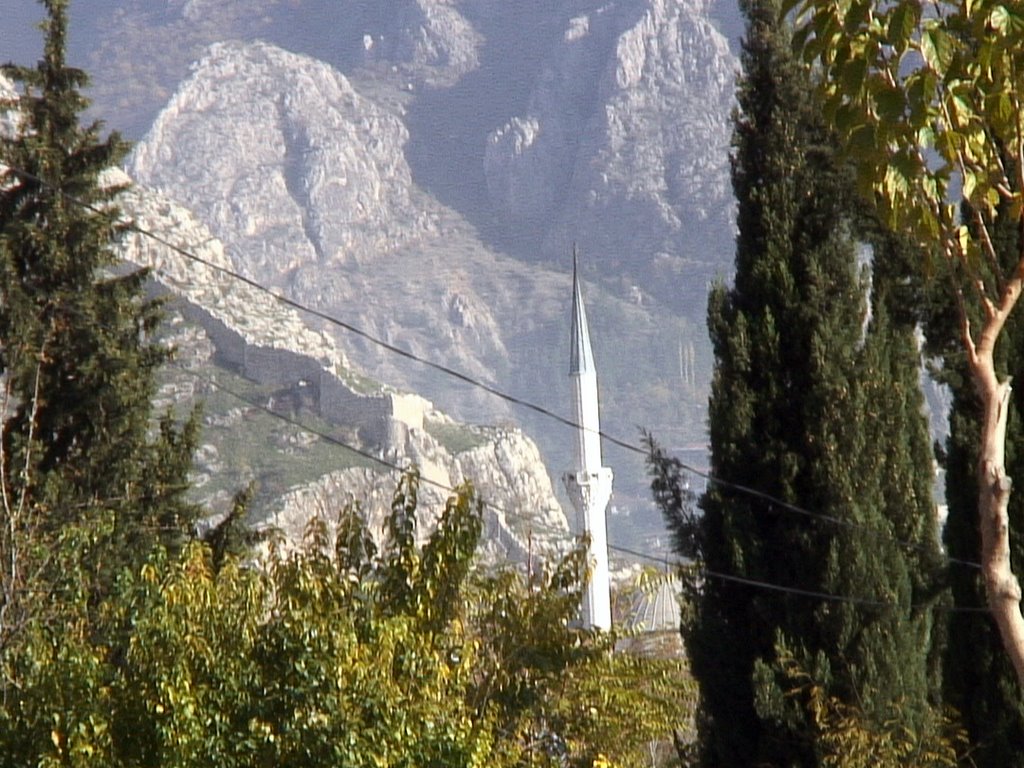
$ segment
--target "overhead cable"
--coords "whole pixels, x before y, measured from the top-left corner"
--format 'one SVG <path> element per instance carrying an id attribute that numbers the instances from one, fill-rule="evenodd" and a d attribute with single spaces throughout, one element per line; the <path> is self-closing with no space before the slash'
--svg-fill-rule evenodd
<path id="1" fill-rule="evenodd" d="M 510 394 L 467 374 L 399 347 L 339 318 L 290 298 L 238 272 L 210 261 L 131 220 L 126 223 L 126 228 L 157 242 L 183 257 L 266 294 L 284 305 L 353 334 L 387 351 L 435 370 L 445 375 L 482 390 L 511 404 L 525 408 L 572 428 L 595 433 L 612 444 L 647 458 L 648 452 L 643 448 L 603 431 L 586 427 L 543 406 Z M 848 528 L 873 529 L 888 536 L 902 546 L 919 549 L 929 548 L 928 544 L 902 541 L 875 527 L 820 512 L 812 511 L 755 488 L 721 478 L 675 458 L 680 468 L 718 487 L 760 500 L 781 510 Z M 103 209 L 65 192 L 35 174 L 13 166 L 0 164 L 15 174 L 40 184 L 60 194 L 73 203 L 97 213 L 103 213 Z M 981 565 L 974 561 L 942 555 L 947 562 L 980 570 Z"/>

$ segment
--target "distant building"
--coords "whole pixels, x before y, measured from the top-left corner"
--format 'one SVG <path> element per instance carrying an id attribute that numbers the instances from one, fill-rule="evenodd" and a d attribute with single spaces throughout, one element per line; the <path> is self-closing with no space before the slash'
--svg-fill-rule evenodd
<path id="1" fill-rule="evenodd" d="M 641 580 L 624 623 L 625 637 L 619 642 L 616 648 L 647 656 L 662 658 L 682 658 L 685 654 L 680 632 L 681 624 L 681 613 L 679 601 L 682 585 L 678 577 L 665 574 L 652 579 Z"/>

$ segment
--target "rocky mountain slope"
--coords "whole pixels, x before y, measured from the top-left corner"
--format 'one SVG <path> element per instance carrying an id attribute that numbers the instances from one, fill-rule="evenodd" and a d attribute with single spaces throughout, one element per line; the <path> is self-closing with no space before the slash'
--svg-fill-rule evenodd
<path id="1" fill-rule="evenodd" d="M 680 291 L 680 282 L 713 274 L 723 255 L 717 250 L 730 240 L 733 225 L 731 188 L 728 183 L 729 112 L 736 64 L 726 42 L 698 3 L 657 0 L 645 3 L 612 3 L 572 18 L 552 50 L 532 92 L 527 111 L 489 134 L 484 163 L 488 192 L 518 250 L 536 249 L 549 260 L 578 242 L 586 253 L 599 254 L 600 268 L 627 274 L 671 307 L 685 308 L 704 291 Z"/>
<path id="2" fill-rule="evenodd" d="M 732 228 L 727 152 L 734 58 L 718 23 L 736 12 L 729 0 L 403 0 L 166 0 L 74 1 L 85 21 L 72 45 L 95 79 L 96 113 L 141 141 L 131 161 L 131 175 L 191 211 L 222 244 L 233 269 L 426 359 L 449 366 L 558 413 L 568 412 L 567 358 L 570 245 L 579 243 L 601 379 L 605 429 L 636 442 L 638 425 L 648 427 L 674 447 L 700 448 L 704 439 L 704 405 L 710 358 L 703 322 L 707 282 L 730 271 Z M 570 440 L 566 428 L 308 317 L 302 321 L 373 378 L 420 393 L 460 419 L 521 424 L 537 441 L 553 473 L 568 465 Z M 640 458 L 605 446 L 617 476 L 617 504 L 638 509 L 647 497 Z"/>
<path id="3" fill-rule="evenodd" d="M 359 503 L 373 524 L 381 524 L 389 506 L 398 467 L 417 466 L 422 478 L 423 509 L 435 513 L 441 509 L 450 489 L 470 479 L 485 499 L 490 548 L 493 556 L 522 557 L 534 541 L 537 551 L 555 550 L 566 541 L 567 524 L 535 444 L 518 429 L 471 427 L 453 420 L 425 400 L 376 384 L 354 370 L 328 334 L 313 332 L 294 311 L 269 293 L 232 279 L 222 244 L 190 212 L 150 189 L 133 186 L 119 199 L 127 219 L 135 226 L 123 243 L 124 259 L 147 268 L 173 298 L 169 341 L 177 350 L 176 363 L 168 370 L 157 406 L 183 410 L 204 402 L 205 431 L 197 459 L 196 484 L 200 500 L 215 510 L 228 504 L 234 491 L 256 482 L 254 520 L 272 523 L 291 537 L 300 537 L 311 514 L 332 518 L 346 503 Z M 268 481 L 294 463 L 299 474 Z M 113 172 L 107 181 L 121 185 L 129 180 L 121 172 Z M 187 255 L 167 244 L 188 244 Z"/>

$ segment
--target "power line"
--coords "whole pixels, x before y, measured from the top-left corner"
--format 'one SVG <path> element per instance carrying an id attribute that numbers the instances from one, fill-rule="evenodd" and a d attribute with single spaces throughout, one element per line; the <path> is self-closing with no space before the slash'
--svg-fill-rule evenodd
<path id="1" fill-rule="evenodd" d="M 385 350 L 433 369 L 445 375 L 482 390 L 511 404 L 520 406 L 575 429 L 583 429 L 595 433 L 612 444 L 647 458 L 648 452 L 642 448 L 601 430 L 593 430 L 537 404 L 510 394 L 460 371 L 405 350 L 341 319 L 287 297 L 238 272 L 205 259 L 131 220 L 125 224 L 127 229 L 154 240 L 194 263 L 198 263 L 270 296 L 284 305 L 347 331 Z M 680 468 L 712 484 L 765 502 L 784 511 L 850 528 L 874 529 L 902 546 L 920 549 L 927 548 L 927 544 L 901 541 L 877 526 L 871 526 L 820 512 L 815 512 L 773 496 L 766 492 L 721 478 L 673 457 Z M 2 165 L 12 172 L 57 192 L 73 203 L 100 214 L 105 213 L 102 209 L 59 189 L 35 174 L 10 165 Z M 946 562 L 977 569 L 981 569 L 980 563 L 944 555 Z"/>
<path id="2" fill-rule="evenodd" d="M 866 607 L 887 608 L 899 607 L 896 603 L 868 598 L 861 598 L 787 586 L 724 573 L 706 568 L 698 560 L 693 564 L 701 576 L 717 580 L 740 584 L 763 590 L 788 594 L 826 601 L 844 603 Z M 665 565 L 665 559 L 624 547 L 609 544 L 608 549 Z M 977 606 L 936 606 L 940 609 L 950 612 L 989 613 L 989 608 Z M 684 563 L 676 561 L 672 565 L 683 567 Z M 911 610 L 922 606 L 910 605 Z"/>
<path id="3" fill-rule="evenodd" d="M 274 410 L 270 407 L 244 396 L 231 388 L 195 371 L 176 365 L 180 370 L 275 418 L 315 435 L 334 445 L 371 460 L 390 470 L 405 473 L 409 468 L 400 466 L 349 444 L 329 434 L 311 427 L 296 419 Z M 832 602 L 838 602 L 866 607 L 885 608 L 899 607 L 894 603 L 875 599 L 853 597 L 782 585 L 716 571 L 706 568 L 698 562 L 697 567 L 703 577 L 745 585 L 758 589 L 783 593 Z M 608 544 L 608 549 L 662 564 L 667 560 L 653 555 L 617 545 Z M 452 486 L 420 476 L 421 481 L 450 493 L 458 492 Z M 985 607 L 960 607 L 954 606 L 947 609 L 954 612 L 989 612 Z M 481 498 L 481 503 L 508 516 L 511 511 Z M 673 564 L 679 566 L 684 565 L 677 561 Z"/>

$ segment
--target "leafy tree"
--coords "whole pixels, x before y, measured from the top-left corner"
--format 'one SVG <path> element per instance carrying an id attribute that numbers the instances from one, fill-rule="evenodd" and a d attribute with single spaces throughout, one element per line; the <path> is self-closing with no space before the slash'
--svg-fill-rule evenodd
<path id="1" fill-rule="evenodd" d="M 1011 384 L 997 362 L 1008 324 L 1024 286 L 1024 239 L 1012 244 L 1013 252 L 1000 253 L 992 224 L 1005 217 L 1012 228 L 1020 228 L 1024 209 L 1024 131 L 1019 74 L 1024 66 L 1024 13 L 1018 5 L 992 0 L 965 3 L 943 0 L 925 6 L 911 0 L 893 2 L 801 0 L 789 6 L 797 8 L 800 28 L 796 41 L 805 58 L 820 67 L 826 113 L 856 165 L 862 191 L 875 202 L 894 228 L 907 232 L 926 254 L 919 262 L 928 278 L 940 271 L 956 277 L 947 310 L 955 319 L 965 374 L 975 390 L 978 431 L 976 477 L 979 548 L 989 605 L 1019 682 L 1024 684 L 1024 617 L 1020 611 L 1021 589 L 1011 567 L 1010 476 L 1007 471 L 1005 438 L 1010 410 Z M 960 202 L 966 203 L 967 219 L 962 218 Z"/>
<path id="2" fill-rule="evenodd" d="M 615 637 L 583 631 L 575 625 L 585 582 L 585 549 L 574 550 L 554 567 L 525 575 L 508 569 L 482 577 L 475 588 L 474 621 L 481 651 L 480 674 L 470 696 L 479 713 L 494 718 L 496 730 L 505 736 L 495 743 L 504 763 L 535 766 L 563 764 L 582 766 L 597 765 L 603 758 L 619 766 L 651 766 L 650 744 L 665 740 L 688 720 L 694 705 L 695 693 L 689 674 L 680 660 L 647 658 L 627 652 L 613 652 Z"/>
<path id="3" fill-rule="evenodd" d="M 141 561 L 156 542 L 176 548 L 187 535 L 196 510 L 183 499 L 197 430 L 194 420 L 178 428 L 168 414 L 156 426 L 150 416 L 155 373 L 169 353 L 151 338 L 160 316 L 157 305 L 143 296 L 144 272 L 124 272 L 113 249 L 123 225 L 113 200 L 120 189 L 104 183 L 103 172 L 121 161 L 127 146 L 115 133 L 100 141 L 98 123 L 84 128 L 78 120 L 87 102 L 79 91 L 88 83 L 85 73 L 66 65 L 67 0 L 46 0 L 45 48 L 36 68 L 5 65 L 1 71 L 21 87 L 17 98 L 0 104 L 17 115 L 17 134 L 0 137 L 0 422 L 0 556 L 0 649 L 66 566 L 49 563 L 62 548 L 52 546 L 66 527 L 86 523 L 105 533 L 105 540 L 75 558 L 92 563 L 84 572 L 97 591 L 107 588 L 119 564 Z"/>
<path id="4" fill-rule="evenodd" d="M 400 483 L 379 550 L 355 508 L 344 509 L 333 529 L 314 519 L 300 548 L 289 553 L 272 550 L 264 568 L 244 567 L 228 553 L 217 567 L 207 544 L 194 542 L 176 557 L 156 548 L 138 570 L 125 569 L 97 612 L 84 592 L 67 595 L 61 606 L 62 625 L 32 622 L 19 646 L 5 657 L 21 681 L 0 706 L 0 760 L 10 765 L 209 766 L 301 765 L 306 766 L 591 766 L 603 755 L 616 765 L 648 765 L 642 753 L 648 741 L 668 734 L 688 696 L 677 665 L 613 655 L 566 621 L 579 610 L 581 551 L 531 581 L 510 571 L 477 575 L 469 568 L 482 527 L 480 509 L 467 485 L 448 501 L 435 530 L 420 547 L 414 534 L 418 478 L 409 474 Z M 95 622 L 131 627 L 130 641 L 123 653 L 103 642 Z M 405 601 L 392 599 L 398 584 Z"/>
<path id="5" fill-rule="evenodd" d="M 790 696 L 781 650 L 789 646 L 833 698 L 859 707 L 870 723 L 880 723 L 897 708 L 905 728 L 923 727 L 933 716 L 931 701 L 937 694 L 931 611 L 920 604 L 931 596 L 938 554 L 931 490 L 931 459 L 917 378 L 918 358 L 911 328 L 900 323 L 885 280 L 872 287 L 871 322 L 865 322 L 867 285 L 858 268 L 854 237 L 871 238 L 879 261 L 896 247 L 858 214 L 851 180 L 813 97 L 808 69 L 790 55 L 790 33 L 774 0 L 752 0 L 741 5 L 748 21 L 734 137 L 734 187 L 739 203 L 735 287 L 716 287 L 709 298 L 708 323 L 716 360 L 709 413 L 712 472 L 718 479 L 702 498 L 699 525 L 680 517 L 685 506 L 664 489 L 676 482 L 664 462 L 655 461 L 656 492 L 684 555 L 694 549 L 706 571 L 802 591 L 842 595 L 847 601 L 816 601 L 793 592 L 765 590 L 709 575 L 695 594 L 693 623 L 684 633 L 701 694 L 700 729 L 703 765 L 821 765 L 825 749 L 809 712 Z M 831 519 L 796 514 L 787 504 L 821 513 Z"/>
<path id="6" fill-rule="evenodd" d="M 948 310 L 951 288 L 958 278 L 950 274 L 930 284 L 925 303 L 924 326 L 930 352 L 942 361 L 935 373 L 952 393 L 949 421 L 950 431 L 945 451 L 947 518 L 944 535 L 947 551 L 954 560 L 948 573 L 955 604 L 963 606 L 984 606 L 985 590 L 983 575 L 978 569 L 956 562 L 976 560 L 980 544 L 977 483 L 978 443 L 981 415 L 955 318 Z M 943 688 L 946 701 L 959 711 L 973 746 L 972 759 L 977 766 L 1024 766 L 1019 746 L 1024 740 L 1024 699 L 997 629 L 987 614 L 976 611 L 959 611 L 949 616 L 949 639 L 943 671 Z M 1018 313 L 1007 319 L 1003 342 L 996 347 L 994 362 L 999 375 L 1008 379 L 1024 376 L 1024 361 L 1019 354 L 1024 322 Z M 1011 391 L 1006 438 L 1006 468 L 1010 476 L 1019 477 L 1024 469 L 1024 433 L 1020 416 L 1024 404 L 1020 390 Z M 1010 269 L 1018 251 L 1019 232 L 1011 217 L 1003 215 L 988 224 L 1003 268 Z M 1024 524 L 1024 497 L 1014 493 L 1007 502 L 1007 514 L 1013 530 L 1019 531 Z M 1024 556 L 1024 543 L 1019 535 L 1010 537 L 1013 559 L 1019 563 Z M 972 326 L 982 323 L 981 318 L 972 317 Z M 963 217 L 969 221 L 973 216 L 968 210 Z"/>
<path id="7" fill-rule="evenodd" d="M 936 717 L 930 728 L 916 730 L 905 727 L 898 702 L 891 702 L 888 716 L 880 721 L 865 717 L 858 707 L 829 694 L 827 688 L 816 681 L 786 649 L 781 649 L 780 663 L 789 686 L 789 695 L 800 702 L 809 715 L 820 741 L 824 768 L 873 768 L 877 766 L 908 768 L 954 768 L 968 752 L 967 737 L 955 718 L 947 714 Z"/>

